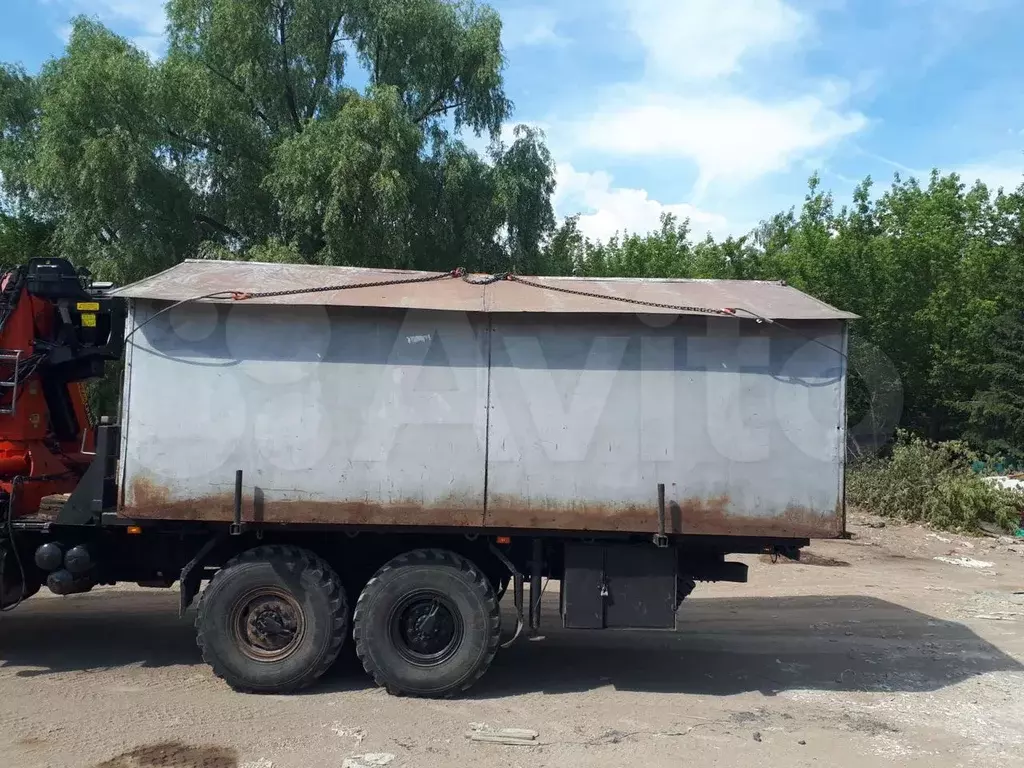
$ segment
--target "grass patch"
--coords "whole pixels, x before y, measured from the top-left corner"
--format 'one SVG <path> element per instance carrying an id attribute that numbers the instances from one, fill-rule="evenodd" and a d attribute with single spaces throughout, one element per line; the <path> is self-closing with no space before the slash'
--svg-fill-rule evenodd
<path id="1" fill-rule="evenodd" d="M 861 460 L 851 464 L 847 477 L 847 498 L 850 503 L 883 516 L 907 521 L 922 522 L 941 529 L 972 532 L 979 530 L 982 522 L 992 523 L 1009 532 L 1017 529 L 1024 504 L 1024 494 L 992 485 L 972 470 L 972 465 L 978 458 L 965 443 L 958 441 L 933 443 L 900 431 L 889 458 Z"/>

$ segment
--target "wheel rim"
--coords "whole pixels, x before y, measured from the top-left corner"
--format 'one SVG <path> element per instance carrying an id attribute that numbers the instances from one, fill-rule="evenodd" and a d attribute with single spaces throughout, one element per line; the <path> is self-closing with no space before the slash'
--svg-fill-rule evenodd
<path id="1" fill-rule="evenodd" d="M 430 590 L 419 590 L 404 597 L 391 612 L 389 620 L 390 634 L 393 645 L 405 660 L 417 666 L 426 667 L 435 666 L 448 660 L 460 647 L 464 633 L 464 626 L 460 612 L 446 595 Z"/>
<path id="2" fill-rule="evenodd" d="M 275 587 L 262 587 L 249 592 L 236 602 L 232 613 L 231 624 L 237 645 L 247 657 L 258 661 L 273 662 L 283 660 L 292 654 L 301 642 L 305 632 L 305 619 L 303 611 L 294 597 L 285 590 Z"/>

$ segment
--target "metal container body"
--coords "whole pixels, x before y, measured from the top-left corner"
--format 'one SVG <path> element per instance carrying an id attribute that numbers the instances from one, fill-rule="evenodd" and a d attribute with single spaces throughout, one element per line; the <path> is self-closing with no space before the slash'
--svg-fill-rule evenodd
<path id="1" fill-rule="evenodd" d="M 842 532 L 845 387 L 845 320 L 787 321 L 797 334 L 770 323 L 700 316 L 498 313 L 372 308 L 194 303 L 161 314 L 137 331 L 128 342 L 122 421 L 122 515 L 134 518 L 231 520 L 235 470 L 243 470 L 243 519 L 257 522 L 475 528 L 656 532 L 658 483 L 666 483 L 668 533 L 758 536 L 836 536 Z M 168 303 L 135 298 L 128 327 L 137 327 Z"/>
<path id="2" fill-rule="evenodd" d="M 231 520 L 235 470 L 243 469 L 244 519 L 271 522 L 480 526 L 483 519 L 484 497 L 486 385 L 486 334 L 478 333 L 480 320 L 461 313 L 357 310 L 311 306 L 289 307 L 192 305 L 178 307 L 143 326 L 129 341 L 123 415 L 123 513 L 132 517 Z M 141 324 L 154 312 L 154 303 L 137 301 L 129 327 Z"/>
<path id="3" fill-rule="evenodd" d="M 845 326 L 842 320 L 786 323 L 801 333 L 790 333 L 775 325 L 726 318 L 594 317 L 574 316 L 557 318 L 520 316 L 494 317 L 491 350 L 491 428 L 489 433 L 487 523 L 492 526 L 657 532 L 657 484 L 666 484 L 666 532 L 758 536 L 830 537 L 842 534 L 845 427 Z"/>

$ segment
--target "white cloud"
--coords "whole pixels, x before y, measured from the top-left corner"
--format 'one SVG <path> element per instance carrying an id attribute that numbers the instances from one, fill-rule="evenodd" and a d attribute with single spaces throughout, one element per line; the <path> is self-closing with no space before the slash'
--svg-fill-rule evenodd
<path id="1" fill-rule="evenodd" d="M 604 107 L 592 114 L 577 130 L 582 147 L 615 155 L 644 156 L 691 160 L 698 168 L 697 193 L 701 192 L 712 181 L 722 179 L 734 182 L 749 182 L 771 172 L 785 170 L 795 160 L 808 153 L 817 152 L 864 127 L 867 119 L 857 112 L 841 112 L 833 109 L 820 97 L 810 95 L 783 102 L 769 103 L 735 95 L 723 94 L 683 97 L 648 92 L 638 99 Z"/>
<path id="2" fill-rule="evenodd" d="M 164 11 L 165 0 L 56 0 L 70 14 L 83 14 L 97 17 L 116 32 L 130 39 L 136 46 L 155 56 L 162 54 L 166 44 L 165 30 L 166 18 Z M 58 30 L 59 35 L 64 35 Z"/>
<path id="3" fill-rule="evenodd" d="M 614 234 L 625 232 L 642 233 L 658 228 L 661 214 L 668 213 L 691 221 L 691 232 L 700 239 L 709 231 L 718 236 L 728 234 L 726 218 L 721 215 L 705 211 L 687 203 L 664 204 L 650 197 L 646 190 L 613 186 L 613 178 L 605 172 L 590 173 L 577 171 L 570 163 L 558 163 L 556 175 L 556 189 L 553 201 L 556 212 L 561 216 L 579 213 L 579 228 L 589 239 L 605 241 Z"/>
<path id="4" fill-rule="evenodd" d="M 681 165 L 680 178 L 696 178 L 693 187 L 672 194 L 698 202 L 714 182 L 725 183 L 732 192 L 773 173 L 783 172 L 812 158 L 823 164 L 838 142 L 864 129 L 869 119 L 848 105 L 852 89 L 845 80 L 787 75 L 788 94 L 778 95 L 760 87 L 765 69 L 793 57 L 805 46 L 814 44 L 815 20 L 786 0 L 620 0 L 629 27 L 644 50 L 644 69 L 641 78 L 603 88 L 590 112 L 558 123 L 551 133 L 565 148 L 559 152 L 580 167 L 595 168 L 603 159 L 646 158 Z M 665 207 L 642 190 L 624 190 L 622 195 L 607 194 L 602 200 L 620 207 L 606 213 L 599 205 L 590 222 L 595 229 L 608 230 L 611 222 L 626 218 L 626 200 L 640 200 L 632 210 L 653 211 Z M 658 220 L 656 214 L 634 217 L 631 228 L 641 221 Z"/>
<path id="5" fill-rule="evenodd" d="M 704 79 L 730 75 L 739 71 L 743 59 L 798 40 L 813 28 L 809 18 L 781 0 L 634 0 L 626 0 L 629 29 L 637 36 L 647 53 L 648 75 L 658 77 Z"/>
<path id="6" fill-rule="evenodd" d="M 998 187 L 1007 192 L 1015 190 L 1024 183 L 1024 154 L 1014 153 L 992 159 L 992 160 L 964 165 L 953 169 L 968 187 L 972 186 L 976 180 L 980 180 L 986 184 L 993 193 Z M 920 178 L 927 178 L 926 174 Z"/>
<path id="7" fill-rule="evenodd" d="M 540 6 L 508 8 L 502 11 L 502 41 L 505 47 L 511 49 L 519 47 L 542 45 L 562 45 L 569 41 L 557 32 L 557 16 L 551 8 Z"/>

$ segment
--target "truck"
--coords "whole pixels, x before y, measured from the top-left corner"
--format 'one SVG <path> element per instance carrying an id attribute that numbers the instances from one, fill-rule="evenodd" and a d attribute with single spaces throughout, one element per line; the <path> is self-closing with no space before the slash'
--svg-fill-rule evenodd
<path id="1" fill-rule="evenodd" d="M 458 695 L 482 676 L 501 646 L 541 627 L 541 596 L 548 579 L 559 582 L 557 620 L 567 629 L 674 629 L 680 604 L 699 581 L 746 581 L 747 566 L 730 555 L 761 552 L 795 559 L 812 538 L 843 536 L 848 322 L 855 318 L 781 282 L 533 277 L 193 259 L 122 288 L 98 282 L 63 258 L 38 258 L 8 270 L 0 285 L 0 607 L 10 611 L 44 586 L 62 596 L 122 582 L 179 590 L 181 615 L 194 604 L 197 642 L 212 671 L 240 692 L 283 693 L 311 685 L 350 643 L 369 676 L 391 693 L 427 697 Z M 119 405 L 103 415 L 90 414 L 85 383 L 120 373 Z M 499 602 L 511 586 L 507 623 L 504 635 Z"/>

